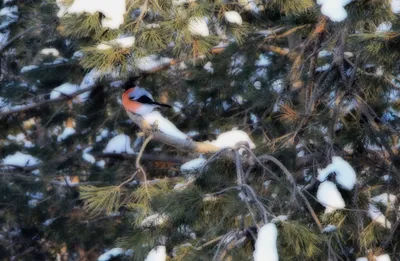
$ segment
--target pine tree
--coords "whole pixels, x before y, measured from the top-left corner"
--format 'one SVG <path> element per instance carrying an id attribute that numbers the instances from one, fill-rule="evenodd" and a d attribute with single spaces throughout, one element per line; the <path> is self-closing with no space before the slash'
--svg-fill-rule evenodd
<path id="1" fill-rule="evenodd" d="M 399 92 L 398 1 L 378 0 L 337 1 L 251 0 L 228 1 L 192 0 L 62 0 L 28 1 L 6 0 L 0 12 L 1 88 L 0 93 L 1 145 L 0 258 L 18 260 L 149 260 L 151 255 L 159 255 L 158 260 L 254 260 L 272 260 L 276 250 L 280 260 L 354 260 L 359 257 L 400 259 L 397 245 L 399 218 L 397 197 L 399 182 Z M 120 98 L 124 88 L 136 85 L 147 88 L 156 99 L 174 107 L 160 112 L 191 138 L 184 140 L 166 135 L 157 124 L 152 126 L 142 117 L 123 110 Z M 257 148 L 246 142 L 222 149 L 214 140 L 234 127 L 250 135 Z M 277 247 L 267 245 L 262 231 L 267 231 Z M 323 186 L 331 188 L 329 197 L 324 196 Z M 354 168 L 356 183 L 348 183 Z M 277 228 L 277 240 L 271 232 L 271 225 Z"/>

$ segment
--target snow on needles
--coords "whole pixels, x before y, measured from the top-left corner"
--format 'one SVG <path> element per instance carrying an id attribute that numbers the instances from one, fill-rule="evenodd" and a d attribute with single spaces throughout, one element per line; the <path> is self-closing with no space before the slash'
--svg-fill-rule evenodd
<path id="1" fill-rule="evenodd" d="M 356 182 L 356 175 L 355 171 L 350 164 L 346 161 L 339 157 L 334 156 L 333 158 L 332 156 L 332 163 L 322 170 L 318 169 L 318 174 L 319 172 L 318 179 L 322 183 L 330 174 L 334 173 L 336 174 L 335 178 L 337 183 L 341 185 L 344 188 L 348 190 L 352 190 Z"/>
<path id="2" fill-rule="evenodd" d="M 322 5 L 321 10 L 322 14 L 323 14 L 328 17 L 333 21 L 336 22 L 340 22 L 347 18 L 347 12 L 344 7 L 352 1 L 353 0 L 319 0 L 316 2 L 320 5 Z"/>
<path id="3" fill-rule="evenodd" d="M 191 34 L 194 35 L 206 37 L 209 36 L 209 30 L 207 24 L 206 19 L 201 17 L 194 17 L 190 19 L 189 22 L 188 28 Z"/>
<path id="4" fill-rule="evenodd" d="M 159 246 L 151 250 L 144 261 L 165 261 L 167 257 L 166 252 L 166 247 L 164 246 Z"/>
<path id="5" fill-rule="evenodd" d="M 97 49 L 102 50 L 107 50 L 112 48 L 112 46 L 117 46 L 121 48 L 128 48 L 132 47 L 135 42 L 135 37 L 133 36 L 129 36 L 131 37 L 123 37 L 108 41 L 97 45 Z"/>
<path id="6" fill-rule="evenodd" d="M 153 126 L 155 126 L 156 125 L 159 131 L 167 135 L 172 136 L 179 139 L 187 139 L 188 137 L 187 135 L 182 132 L 171 122 L 167 119 L 162 116 L 160 112 L 156 111 L 153 111 L 153 112 L 142 115 L 145 121 L 149 124 Z"/>
<path id="7" fill-rule="evenodd" d="M 54 48 L 45 48 L 41 50 L 40 53 L 44 55 L 48 55 L 59 56 L 60 54 L 58 50 Z"/>
<path id="8" fill-rule="evenodd" d="M 338 209 L 342 209 L 345 207 L 345 203 L 341 195 L 336 186 L 333 182 L 327 181 L 325 181 L 319 185 L 317 193 L 317 198 L 320 203 L 326 207 L 325 213 L 330 213 Z"/>
<path id="9" fill-rule="evenodd" d="M 131 142 L 130 137 L 124 134 L 119 134 L 111 139 L 108 143 L 106 147 L 103 151 L 105 153 L 126 153 L 133 154 L 134 152 L 132 148 L 131 147 Z"/>
<path id="10" fill-rule="evenodd" d="M 236 24 L 238 25 L 242 25 L 243 21 L 242 18 L 238 12 L 234 11 L 228 11 L 224 13 L 225 19 L 230 23 Z"/>
<path id="11" fill-rule="evenodd" d="M 230 130 L 232 131 L 225 132 L 219 135 L 216 140 L 212 141 L 211 144 L 222 149 L 223 148 L 233 148 L 237 143 L 242 142 L 247 142 L 249 146 L 250 149 L 255 149 L 257 145 L 255 145 L 247 134 L 246 132 L 239 130 Z"/>
<path id="12" fill-rule="evenodd" d="M 28 154 L 25 154 L 20 152 L 16 152 L 15 154 L 7 156 L 7 157 L 3 159 L 3 164 L 8 165 L 23 167 L 33 166 L 38 164 L 39 162 L 40 164 L 40 160 Z"/>
<path id="13" fill-rule="evenodd" d="M 279 259 L 276 240 L 277 242 L 278 231 L 274 223 L 269 223 L 260 228 L 257 239 L 255 245 L 255 250 L 253 254 L 254 261 L 278 261 Z"/>
<path id="14" fill-rule="evenodd" d="M 118 29 L 124 22 L 124 15 L 126 12 L 126 5 L 125 0 L 75 0 L 71 6 L 67 8 L 63 6 L 57 1 L 60 8 L 60 13 L 59 11 L 58 16 L 62 16 L 66 13 L 76 13 L 81 14 L 86 12 L 92 14 L 98 12 L 102 13 L 105 17 L 102 21 L 102 26 L 112 29 Z"/>

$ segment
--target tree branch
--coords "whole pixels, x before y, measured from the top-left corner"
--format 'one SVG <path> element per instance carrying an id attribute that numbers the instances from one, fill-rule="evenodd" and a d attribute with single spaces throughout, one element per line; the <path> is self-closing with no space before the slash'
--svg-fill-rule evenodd
<path id="1" fill-rule="evenodd" d="M 57 103 L 63 101 L 67 101 L 71 100 L 75 97 L 85 92 L 91 91 L 97 87 L 97 85 L 90 87 L 83 89 L 82 89 L 71 94 L 67 95 L 62 94 L 61 96 L 55 99 L 47 99 L 34 103 L 29 103 L 33 101 L 27 101 L 28 105 L 24 105 L 16 106 L 13 108 L 4 110 L 0 110 L 1 111 L 0 115 L 0 119 L 6 116 L 17 113 L 29 110 L 49 104 L 52 104 Z"/>
<path id="2" fill-rule="evenodd" d="M 153 130 L 153 128 L 140 116 L 127 111 L 128 117 L 144 132 L 153 135 L 153 140 L 155 140 L 182 150 L 201 153 L 212 153 L 216 152 L 221 149 L 209 143 L 201 142 L 196 142 L 191 140 L 187 140 L 179 139 L 163 133 L 157 130 Z"/>

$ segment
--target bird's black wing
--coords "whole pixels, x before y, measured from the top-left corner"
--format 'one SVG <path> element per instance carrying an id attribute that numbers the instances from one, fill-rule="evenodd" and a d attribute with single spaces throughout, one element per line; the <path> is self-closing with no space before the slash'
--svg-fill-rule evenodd
<path id="1" fill-rule="evenodd" d="M 159 102 L 154 102 L 151 98 L 145 95 L 142 96 L 138 99 L 129 98 L 131 99 L 129 100 L 133 100 L 144 104 L 149 104 L 162 106 L 170 108 L 173 108 L 170 105 L 158 103 Z"/>
<path id="2" fill-rule="evenodd" d="M 137 99 L 135 99 L 131 97 L 128 99 L 132 100 L 145 104 L 154 104 L 154 101 L 149 97 L 145 95 L 142 96 Z"/>

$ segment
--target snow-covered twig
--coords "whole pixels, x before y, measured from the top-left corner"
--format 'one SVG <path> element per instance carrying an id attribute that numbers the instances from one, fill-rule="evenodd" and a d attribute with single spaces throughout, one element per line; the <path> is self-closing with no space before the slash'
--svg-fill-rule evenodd
<path id="1" fill-rule="evenodd" d="M 17 113 L 23 112 L 29 110 L 49 104 L 59 103 L 58 102 L 71 100 L 73 98 L 78 95 L 92 90 L 96 88 L 97 87 L 96 85 L 83 89 L 79 90 L 67 96 L 66 95 L 62 95 L 59 97 L 55 99 L 44 99 L 41 101 L 35 103 L 31 103 L 27 100 L 27 105 L 16 106 L 13 110 L 12 106 L 10 109 L 2 110 L 0 113 L 0 119 L 6 116 Z"/>

